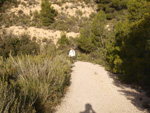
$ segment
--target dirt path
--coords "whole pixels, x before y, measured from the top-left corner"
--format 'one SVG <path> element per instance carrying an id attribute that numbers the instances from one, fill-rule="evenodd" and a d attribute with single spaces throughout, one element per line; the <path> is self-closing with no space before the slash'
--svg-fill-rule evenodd
<path id="1" fill-rule="evenodd" d="M 56 113 L 147 113 L 147 111 L 142 109 L 141 104 L 143 99 L 141 100 L 139 99 L 141 95 L 136 91 L 135 90 L 128 87 L 126 87 L 116 83 L 113 78 L 110 77 L 108 72 L 102 67 L 90 63 L 77 61 L 74 65 L 71 80 L 71 85 L 68 90 L 69 90 L 62 101 L 61 106 L 58 106 L 57 109 Z"/>

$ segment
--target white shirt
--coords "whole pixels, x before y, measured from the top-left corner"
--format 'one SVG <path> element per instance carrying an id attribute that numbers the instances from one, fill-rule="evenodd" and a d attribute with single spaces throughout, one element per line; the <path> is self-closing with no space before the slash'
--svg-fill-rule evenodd
<path id="1" fill-rule="evenodd" d="M 69 54 L 70 57 L 74 57 L 75 55 L 75 51 L 74 50 L 70 50 L 69 53 Z"/>

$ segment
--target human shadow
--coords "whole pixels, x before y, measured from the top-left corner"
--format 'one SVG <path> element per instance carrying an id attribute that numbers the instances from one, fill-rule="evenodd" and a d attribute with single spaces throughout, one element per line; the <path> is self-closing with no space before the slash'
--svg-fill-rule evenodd
<path id="1" fill-rule="evenodd" d="M 85 106 L 85 111 L 79 113 L 96 113 L 93 109 L 91 104 L 87 103 Z"/>
<path id="2" fill-rule="evenodd" d="M 135 86 L 134 84 L 126 84 L 117 79 L 119 77 L 117 77 L 118 75 L 117 74 L 113 74 L 109 72 L 108 73 L 109 77 L 113 79 L 113 84 L 121 89 L 118 90 L 118 91 L 120 94 L 125 96 L 126 98 L 126 99 L 130 100 L 133 105 L 138 109 L 141 111 L 144 111 L 145 110 L 149 113 L 150 113 L 150 99 L 148 96 L 147 98 L 146 92 L 142 90 L 139 86 Z M 128 89 L 133 89 L 131 90 Z"/>

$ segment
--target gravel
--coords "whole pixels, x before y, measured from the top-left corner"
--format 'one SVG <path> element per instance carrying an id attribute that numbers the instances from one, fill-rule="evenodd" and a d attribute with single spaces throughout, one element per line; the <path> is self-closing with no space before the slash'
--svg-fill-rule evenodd
<path id="1" fill-rule="evenodd" d="M 136 102 L 136 96 L 137 98 L 139 94 L 136 90 L 129 88 L 131 87 L 127 87 L 120 85 L 116 85 L 114 80 L 104 68 L 98 65 L 95 65 L 91 63 L 78 61 L 74 65 L 72 69 L 71 84 L 69 88 L 67 93 L 63 99 L 61 105 L 57 106 L 57 110 L 56 113 L 147 113 L 147 111 L 141 108 L 141 100 L 138 99 Z"/>

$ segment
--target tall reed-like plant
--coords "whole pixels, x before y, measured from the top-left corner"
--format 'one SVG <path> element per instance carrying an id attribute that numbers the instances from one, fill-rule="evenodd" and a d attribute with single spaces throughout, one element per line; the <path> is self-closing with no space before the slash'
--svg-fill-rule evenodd
<path id="1" fill-rule="evenodd" d="M 16 112 L 31 112 L 48 113 L 53 111 L 55 105 L 59 102 L 60 98 L 62 97 L 65 86 L 69 84 L 70 72 L 71 63 L 70 62 L 66 57 L 62 55 L 58 55 L 54 57 L 42 55 L 34 56 L 27 56 L 29 55 L 23 56 L 13 58 L 15 57 L 10 56 L 7 60 L 6 62 L 5 62 L 1 60 L 1 65 L 3 65 L 1 70 L 0 81 L 0 111 L 3 112 L 3 111 L 10 112 L 10 110 L 12 110 Z M 5 97 L 7 98 L 2 98 Z"/>

